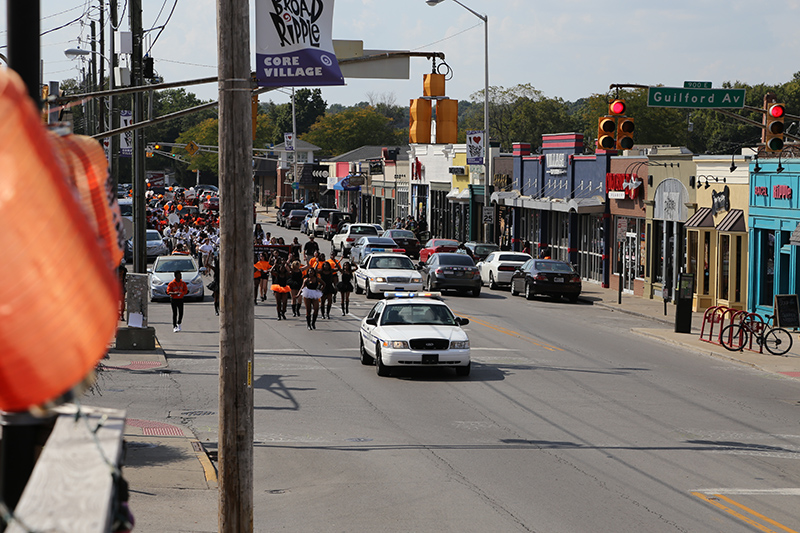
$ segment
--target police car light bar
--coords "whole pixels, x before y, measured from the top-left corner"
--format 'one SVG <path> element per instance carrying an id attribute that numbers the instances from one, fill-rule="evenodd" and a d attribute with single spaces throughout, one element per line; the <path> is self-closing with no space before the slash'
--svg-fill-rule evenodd
<path id="1" fill-rule="evenodd" d="M 419 292 L 401 291 L 396 292 L 388 292 L 384 293 L 385 300 L 386 299 L 413 298 L 441 298 L 442 294 L 441 292 Z"/>
<path id="2" fill-rule="evenodd" d="M 372 253 L 380 252 L 399 253 L 404 253 L 406 249 L 398 248 L 389 249 L 387 248 L 369 248 L 369 252 Z"/>

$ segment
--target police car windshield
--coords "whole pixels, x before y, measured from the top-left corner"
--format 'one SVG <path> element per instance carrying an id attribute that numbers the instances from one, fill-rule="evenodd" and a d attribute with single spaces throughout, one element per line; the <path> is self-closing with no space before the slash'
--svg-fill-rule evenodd
<path id="1" fill-rule="evenodd" d="M 401 269 L 414 270 L 414 266 L 411 260 L 406 256 L 399 256 L 395 257 L 373 257 L 368 268 L 383 269 Z"/>
<path id="2" fill-rule="evenodd" d="M 427 303 L 410 303 L 406 304 L 397 304 L 388 306 L 383 314 L 380 325 L 441 325 L 456 326 L 455 317 L 448 307 L 444 305 L 439 305 Z"/>

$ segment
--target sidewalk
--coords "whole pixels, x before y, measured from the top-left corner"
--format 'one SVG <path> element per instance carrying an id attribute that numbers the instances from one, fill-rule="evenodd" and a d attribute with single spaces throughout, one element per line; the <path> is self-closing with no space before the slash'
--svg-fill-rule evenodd
<path id="1" fill-rule="evenodd" d="M 700 340 L 700 334 L 703 323 L 703 313 L 697 312 L 692 313 L 692 334 L 675 333 L 675 305 L 667 303 L 665 316 L 664 301 L 646 299 L 627 294 L 622 294 L 622 304 L 617 303 L 619 296 L 617 291 L 590 284 L 584 284 L 580 299 L 585 302 L 603 308 L 649 319 L 655 322 L 653 327 L 633 328 L 632 333 L 648 337 L 672 344 L 694 352 L 740 363 L 764 371 L 782 375 L 789 378 L 800 379 L 800 339 L 793 333 L 794 342 L 791 351 L 784 356 L 774 356 L 765 351 L 764 354 L 747 350 L 740 352 L 729 351 L 719 345 Z M 718 323 L 713 331 L 718 332 L 720 327 Z"/>

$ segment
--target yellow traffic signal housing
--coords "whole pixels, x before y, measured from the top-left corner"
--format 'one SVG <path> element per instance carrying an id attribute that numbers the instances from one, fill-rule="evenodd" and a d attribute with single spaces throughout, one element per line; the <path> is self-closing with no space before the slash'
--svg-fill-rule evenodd
<path id="1" fill-rule="evenodd" d="M 784 144 L 784 130 L 785 108 L 784 104 L 769 104 L 767 108 L 765 128 L 765 147 L 767 152 L 782 152 Z"/>
<path id="2" fill-rule="evenodd" d="M 410 105 L 409 144 L 430 144 L 431 140 L 431 117 L 432 113 L 431 100 L 423 99 L 411 99 Z"/>
<path id="3" fill-rule="evenodd" d="M 423 82 L 424 89 L 423 96 L 430 97 L 441 97 L 445 96 L 445 76 L 441 74 L 432 73 L 424 75 L 424 84 Z"/>
<path id="4" fill-rule="evenodd" d="M 632 137 L 635 129 L 634 119 L 630 117 L 620 117 L 617 122 L 616 148 L 619 150 L 629 150 L 633 148 L 634 144 Z"/>
<path id="5" fill-rule="evenodd" d="M 615 135 L 617 127 L 615 118 L 610 116 L 599 117 L 598 124 L 597 149 L 610 150 L 615 148 L 616 144 Z"/>
<path id="6" fill-rule="evenodd" d="M 454 144 L 457 142 L 458 128 L 458 102 L 454 99 L 442 99 L 437 101 L 436 106 L 436 144 Z"/>

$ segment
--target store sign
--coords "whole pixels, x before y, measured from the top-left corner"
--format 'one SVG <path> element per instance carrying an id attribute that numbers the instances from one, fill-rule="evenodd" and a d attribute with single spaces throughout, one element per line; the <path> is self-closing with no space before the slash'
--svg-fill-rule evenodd
<path id="1" fill-rule="evenodd" d="M 773 198 L 778 199 L 792 199 L 792 190 L 790 186 L 786 185 L 774 185 L 773 188 Z"/>
<path id="2" fill-rule="evenodd" d="M 356 187 L 364 185 L 366 181 L 366 178 L 362 175 L 354 175 L 349 177 L 349 186 L 352 187 Z"/>
<path id="3" fill-rule="evenodd" d="M 757 196 L 768 196 L 768 187 L 759 186 L 755 186 L 757 187 L 754 187 L 754 195 Z"/>
<path id="4" fill-rule="evenodd" d="M 625 199 L 625 194 L 627 194 L 623 191 L 609 191 L 608 196 L 609 199 L 613 199 L 620 200 Z"/>
<path id="5" fill-rule="evenodd" d="M 609 199 L 623 199 L 627 198 L 634 199 L 639 195 L 643 182 L 637 175 L 629 174 L 606 173 L 606 190 Z"/>
<path id="6" fill-rule="evenodd" d="M 452 175 L 465 175 L 466 171 L 465 167 L 461 166 L 455 166 L 453 167 L 449 167 L 448 172 Z"/>
<path id="7" fill-rule="evenodd" d="M 711 193 L 712 197 L 712 207 L 711 209 L 714 216 L 721 212 L 730 210 L 730 202 L 729 198 L 730 192 L 728 186 L 725 186 L 724 190 L 720 192 L 714 191 L 713 189 Z"/>
<path id="8" fill-rule="evenodd" d="M 379 175 L 383 173 L 383 166 L 381 160 L 368 160 L 369 168 L 369 175 Z"/>
<path id="9" fill-rule="evenodd" d="M 563 175 L 567 173 L 567 154 L 561 153 L 554 153 L 552 154 L 546 154 L 546 161 L 548 172 L 552 175 Z"/>

